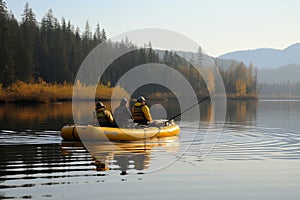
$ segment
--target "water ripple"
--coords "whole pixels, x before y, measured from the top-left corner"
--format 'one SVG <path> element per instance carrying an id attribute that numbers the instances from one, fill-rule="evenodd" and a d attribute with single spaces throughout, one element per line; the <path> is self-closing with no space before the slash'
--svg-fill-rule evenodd
<path id="1" fill-rule="evenodd" d="M 125 175 L 130 172 L 139 174 L 140 170 L 146 169 L 152 166 L 153 162 L 162 157 L 170 159 L 176 159 L 176 155 L 170 156 L 169 152 L 177 152 L 184 151 L 178 162 L 188 162 L 192 164 L 196 161 L 209 160 L 269 160 L 273 159 L 282 160 L 300 160 L 300 133 L 293 131 L 289 131 L 274 127 L 253 126 L 249 125 L 245 126 L 236 124 L 226 123 L 220 136 L 216 141 L 206 139 L 207 134 L 218 134 L 216 129 L 207 123 L 203 123 L 199 127 L 192 123 L 187 123 L 182 126 L 179 140 L 175 142 L 169 141 L 161 141 L 158 146 L 156 142 L 150 142 L 145 146 L 137 143 L 132 145 L 124 143 L 119 144 L 122 149 L 126 147 L 126 151 L 115 152 L 107 150 L 99 153 L 102 159 L 100 160 L 95 159 L 80 143 L 67 143 L 62 141 L 58 131 L 54 131 L 48 130 L 44 131 L 26 130 L 19 131 L 15 130 L 0 130 L 0 150 L 2 154 L 0 161 L 0 189 L 3 191 L 12 191 L 21 188 L 36 188 L 53 185 L 66 185 L 92 183 L 105 182 L 111 174 Z M 203 152 L 209 152 L 205 158 L 201 157 Z M 28 196 L 22 196 L 19 198 L 32 198 Z M 42 197 L 48 197 L 46 193 Z M 210 152 L 210 147 L 214 147 Z"/>
<path id="2" fill-rule="evenodd" d="M 265 160 L 270 159 L 300 159 L 300 144 L 299 137 L 300 133 L 294 132 L 287 132 L 282 130 L 281 128 L 267 127 L 244 126 L 233 124 L 225 124 L 223 131 L 219 139 L 213 149 L 207 157 L 207 159 L 226 160 L 252 160 L 261 159 Z M 207 151 L 207 149 L 200 149 L 199 146 L 201 145 L 195 145 L 185 154 L 196 156 L 199 152 L 203 151 Z M 199 143 L 206 141 L 200 139 Z"/>

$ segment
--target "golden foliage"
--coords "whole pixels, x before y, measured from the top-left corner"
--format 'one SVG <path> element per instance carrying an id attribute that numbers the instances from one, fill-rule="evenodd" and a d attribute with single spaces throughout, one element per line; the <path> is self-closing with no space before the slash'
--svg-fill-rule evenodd
<path id="1" fill-rule="evenodd" d="M 103 85 L 93 86 L 86 86 L 77 81 L 75 88 L 72 84 L 65 83 L 63 84 L 54 84 L 42 83 L 36 84 L 30 83 L 26 83 L 19 81 L 6 88 L 0 88 L 0 101 L 5 102 L 16 102 L 20 101 L 39 102 L 46 102 L 64 101 L 68 101 L 72 99 L 72 96 L 78 100 L 95 99 L 95 98 L 100 99 L 105 99 L 110 100 L 113 91 L 117 89 L 117 93 L 121 98 L 127 95 L 127 92 L 123 89 L 119 87 L 112 88 Z M 74 91 L 74 97 L 72 95 Z"/>
<path id="2" fill-rule="evenodd" d="M 235 86 L 236 88 L 236 95 L 239 96 L 245 96 L 247 92 L 247 89 L 245 81 L 244 81 L 240 79 L 239 78 L 236 82 Z"/>
<path id="3" fill-rule="evenodd" d="M 114 87 L 115 88 L 111 87 L 100 84 L 96 85 L 91 85 L 87 86 L 83 84 L 78 80 L 77 80 L 76 84 L 74 87 L 73 94 L 73 98 L 80 99 L 96 99 L 107 100 L 111 100 L 111 99 L 113 92 L 117 95 L 115 96 L 113 97 L 119 99 L 120 99 L 124 97 L 128 97 L 128 93 L 122 88 L 118 86 Z"/>

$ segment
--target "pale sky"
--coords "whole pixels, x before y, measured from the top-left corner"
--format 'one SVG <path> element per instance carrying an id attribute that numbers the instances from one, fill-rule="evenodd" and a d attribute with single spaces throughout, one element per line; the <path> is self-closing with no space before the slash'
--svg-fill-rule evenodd
<path id="1" fill-rule="evenodd" d="M 197 42 L 208 55 L 216 56 L 233 51 L 261 48 L 265 47 L 270 48 L 283 49 L 294 43 L 300 42 L 300 0 L 146 0 L 62 0 L 3 0 L 6 2 L 8 9 L 12 11 L 17 19 L 20 20 L 26 2 L 28 2 L 39 22 L 51 7 L 54 14 L 59 20 L 63 17 L 71 22 L 83 32 L 87 19 L 93 31 L 96 27 L 96 25 L 99 21 L 101 28 L 105 29 L 108 37 L 112 37 L 128 31 L 143 28 L 159 28 L 171 30 L 184 35 Z"/>

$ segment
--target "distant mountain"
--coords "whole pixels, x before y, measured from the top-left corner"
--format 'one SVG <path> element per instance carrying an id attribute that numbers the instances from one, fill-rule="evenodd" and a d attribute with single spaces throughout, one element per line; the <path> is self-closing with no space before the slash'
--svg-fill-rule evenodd
<path id="1" fill-rule="evenodd" d="M 295 82 L 300 81 L 300 75 L 299 77 L 300 71 L 300 64 L 290 64 L 292 65 L 288 65 L 274 69 L 259 69 L 258 71 L 258 75 L 257 79 L 258 83 L 283 83 L 288 81 L 293 82 Z"/>
<path id="2" fill-rule="evenodd" d="M 253 65 L 259 69 L 264 69 L 277 68 L 283 66 L 285 66 L 291 64 L 300 64 L 300 43 L 296 43 L 282 50 L 267 48 L 263 48 L 252 50 L 237 51 L 229 53 L 227 53 L 218 57 L 218 58 L 225 59 L 229 59 L 231 60 L 242 61 L 244 64 L 249 65 L 251 61 Z"/>
<path id="3" fill-rule="evenodd" d="M 216 58 L 210 56 L 205 54 L 203 56 L 207 57 L 206 61 L 207 60 L 213 61 L 218 67 L 224 70 L 228 70 L 231 66 L 235 66 L 242 62 L 248 66 L 251 61 L 253 65 L 258 68 L 257 79 L 257 83 L 286 83 L 287 81 L 294 82 L 300 81 L 300 43 L 296 43 L 283 50 L 269 49 L 264 48 L 262 49 L 243 51 L 238 51 L 222 55 Z M 179 51 L 175 51 L 177 54 L 186 59 L 193 64 L 196 64 L 200 62 L 199 58 L 199 54 L 193 52 Z M 157 50 L 159 54 L 160 59 L 162 59 L 165 52 L 161 50 Z"/>

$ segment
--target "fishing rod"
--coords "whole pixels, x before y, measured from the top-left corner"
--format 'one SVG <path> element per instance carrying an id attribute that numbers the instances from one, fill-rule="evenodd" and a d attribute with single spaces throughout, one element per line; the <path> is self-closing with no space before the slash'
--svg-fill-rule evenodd
<path id="1" fill-rule="evenodd" d="M 208 95 L 202 98 L 196 103 L 189 107 L 185 110 L 181 112 L 167 120 L 167 122 L 169 122 L 174 119 L 180 116 L 181 115 L 194 107 L 207 99 L 211 96 L 217 93 L 217 91 L 214 92 L 210 95 Z"/>

